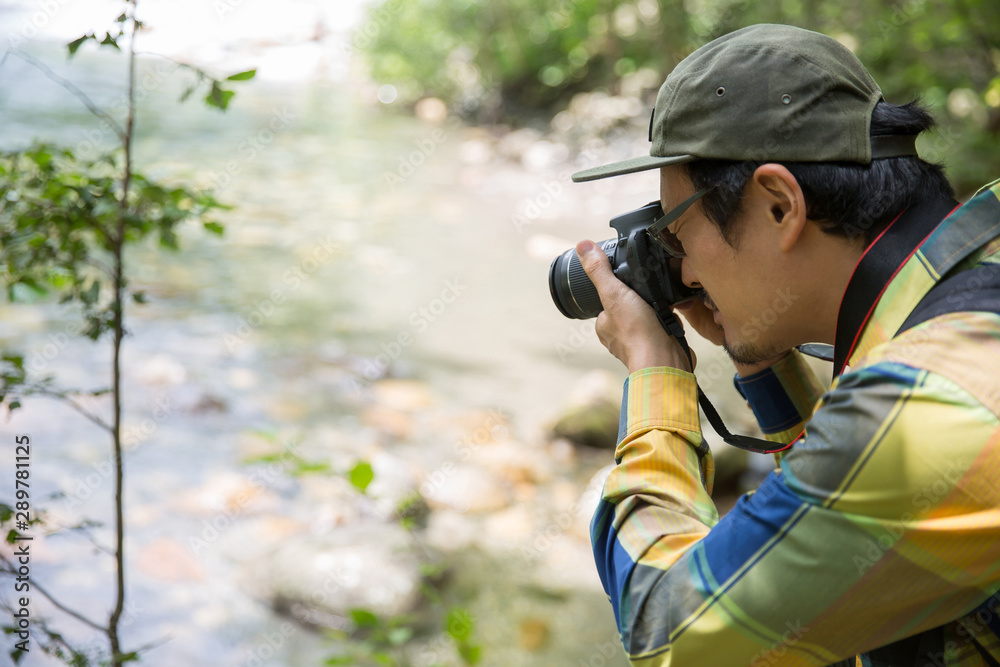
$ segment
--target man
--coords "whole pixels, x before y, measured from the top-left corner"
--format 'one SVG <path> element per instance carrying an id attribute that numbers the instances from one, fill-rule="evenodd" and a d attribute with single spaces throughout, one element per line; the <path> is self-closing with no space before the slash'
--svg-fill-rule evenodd
<path id="1" fill-rule="evenodd" d="M 664 231 L 662 240 L 681 261 L 683 282 L 705 290 L 704 300 L 678 306 L 690 328 L 725 348 L 736 364 L 737 383 L 769 441 L 793 445 L 780 456 L 780 467 L 720 521 L 711 499 L 713 465 L 701 438 L 695 375 L 680 344 L 665 333 L 653 309 L 614 276 L 604 253 L 588 240 L 576 249 L 605 306 L 595 325 L 601 342 L 629 368 L 616 461 L 591 527 L 597 567 L 615 612 L 624 647 L 633 664 L 722 667 L 754 665 L 1000 665 L 1000 553 L 1000 314 L 982 305 L 1000 271 L 1000 185 L 996 182 L 960 207 L 939 167 L 917 157 L 913 137 L 933 124 L 930 116 L 915 105 L 891 106 L 854 54 L 829 37 L 787 26 L 756 25 L 719 38 L 678 64 L 659 91 L 651 122 L 651 152 L 646 156 L 575 174 L 576 182 L 660 168 L 662 210 L 687 207 Z M 836 345 L 835 384 L 826 394 L 795 347 L 814 342 Z M 962 287 L 951 281 L 930 295 L 935 283 L 964 274 Z M 903 324 L 924 298 L 916 314 L 919 322 Z"/>

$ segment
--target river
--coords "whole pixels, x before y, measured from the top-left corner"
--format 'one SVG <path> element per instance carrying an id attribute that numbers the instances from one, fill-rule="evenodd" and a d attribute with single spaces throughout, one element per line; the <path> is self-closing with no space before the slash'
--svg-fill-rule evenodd
<path id="1" fill-rule="evenodd" d="M 623 664 L 623 658 L 602 651 L 618 638 L 586 544 L 586 519 L 540 569 L 563 570 L 567 580 L 550 585 L 490 541 L 490 536 L 532 544 L 557 513 L 575 507 L 589 477 L 610 461 L 610 453 L 552 445 L 547 429 L 580 386 L 619 386 L 625 371 L 596 340 L 591 322 L 566 321 L 552 305 L 546 284 L 549 261 L 577 239 L 610 237 L 609 217 L 657 198 L 656 174 L 585 185 L 570 184 L 573 152 L 531 133 L 468 126 L 453 114 L 429 121 L 377 99 L 378 84 L 334 64 L 338 52 L 305 45 L 312 70 L 295 70 L 290 48 L 244 48 L 217 61 L 230 72 L 252 64 L 255 51 L 264 65 L 257 80 L 239 86 L 230 110 L 223 114 L 196 101 L 176 102 L 190 76 L 163 58 L 141 58 L 136 163 L 149 177 L 213 188 L 233 209 L 216 216 L 227 228 L 221 239 L 192 224 L 181 231 L 181 251 L 172 254 L 149 244 L 132 249 L 127 261 L 133 285 L 147 292 L 149 304 L 130 306 L 124 350 L 128 598 L 123 635 L 129 648 L 152 645 L 142 661 L 159 665 L 315 665 L 335 651 L 336 643 L 274 611 L 252 581 L 254 563 L 292 538 L 324 535 L 361 517 L 339 494 L 325 506 L 331 480 L 360 460 L 381 461 L 373 485 L 391 486 L 395 470 L 419 489 L 457 460 L 456 444 L 486 426 L 489 440 L 547 469 L 504 480 L 505 497 L 473 518 L 462 512 L 441 512 L 436 549 L 468 543 L 449 555 L 457 601 L 475 614 L 485 664 Z M 72 526 L 86 518 L 104 523 L 89 530 L 98 545 L 112 543 L 108 436 L 63 404 L 37 397 L 2 425 L 5 452 L 15 432 L 31 435 L 33 495 L 55 525 Z M 22 147 L 32 136 L 57 141 L 90 155 L 111 142 L 76 98 L 21 60 L 10 58 L 0 71 L 0 145 Z M 54 304 L 1 304 L 0 345 L 25 352 L 31 369 L 55 375 L 62 386 L 96 389 L 107 384 L 110 346 L 75 337 L 74 312 Z M 99 619 L 111 606 L 112 561 L 78 530 L 36 541 L 31 575 L 84 615 Z M 83 52 L 67 66 L 58 42 L 35 39 L 25 48 L 104 105 L 114 105 L 122 93 L 124 59 L 112 53 Z M 294 475 L 288 466 L 274 473 L 254 459 L 290 448 L 298 459 L 330 466 L 324 475 Z M 641 131 L 636 138 L 588 156 L 592 163 L 646 150 Z M 94 633 L 65 616 L 54 625 L 76 642 L 94 642 Z M 34 613 L 57 620 L 51 605 L 36 595 Z M 209 53 L 208 47 L 189 38 L 177 53 Z M 0 477 L 0 498 L 12 496 L 12 481 Z M 34 652 L 23 664 L 59 664 Z M 702 365 L 719 356 L 700 346 Z M 93 399 L 87 407 L 107 412 L 107 402 Z M 432 664 L 425 650 L 412 664 Z"/>

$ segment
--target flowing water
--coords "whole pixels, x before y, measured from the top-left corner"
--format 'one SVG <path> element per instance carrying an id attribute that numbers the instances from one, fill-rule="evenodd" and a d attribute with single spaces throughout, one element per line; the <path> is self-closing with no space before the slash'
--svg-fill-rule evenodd
<path id="1" fill-rule="evenodd" d="M 623 373 L 593 338 L 592 325 L 567 322 L 552 306 L 546 286 L 548 259 L 578 237 L 606 238 L 615 195 L 632 204 L 649 196 L 631 191 L 576 198 L 558 158 L 532 170 L 493 155 L 490 133 L 447 119 L 436 125 L 359 100 L 358 88 L 342 82 L 243 85 L 226 115 L 192 102 L 177 105 L 184 74 L 154 59 L 142 60 L 136 163 L 148 176 L 211 187 L 234 209 L 219 216 L 227 231 L 220 239 L 191 224 L 181 233 L 181 252 L 172 254 L 147 244 L 128 256 L 133 285 L 148 292 L 149 304 L 129 307 L 125 348 L 126 514 L 129 601 L 123 633 L 129 648 L 152 644 L 147 664 L 316 664 L 331 651 L 329 640 L 291 624 L 249 593 L 240 566 L 283 540 L 283 521 L 315 522 L 292 475 L 271 477 L 253 505 L 220 522 L 220 509 L 260 470 L 246 460 L 272 443 L 300 443 L 303 457 L 328 462 L 337 470 L 389 450 L 427 474 L 455 456 L 455 422 L 492 409 L 512 438 L 537 445 L 576 381 L 595 367 Z M 5 453 L 15 433 L 31 435 L 33 499 L 55 525 L 73 525 L 86 517 L 104 523 L 86 535 L 69 532 L 36 541 L 31 576 L 72 607 L 97 620 L 112 606 L 112 560 L 94 545 L 111 545 L 112 486 L 107 434 L 61 403 L 39 397 L 3 424 Z M 95 390 L 108 384 L 109 345 L 78 339 L 73 310 L 52 304 L 18 305 L 0 305 L 0 340 L 4 350 L 24 351 L 32 371 L 54 374 L 62 386 Z M 12 149 L 37 136 L 69 145 L 85 156 L 112 142 L 75 98 L 20 60 L 10 59 L 0 71 L 2 145 Z M 482 607 L 528 620 L 528 626 L 545 617 L 556 648 L 579 640 L 580 659 L 601 658 L 590 638 L 613 639 L 610 611 L 594 580 L 575 602 L 545 593 L 535 602 L 516 587 L 517 568 L 465 582 Z M 56 68 L 102 105 L 120 100 L 123 58 L 85 53 L 70 67 Z M 421 391 L 423 411 L 390 414 L 409 423 L 386 430 L 384 412 L 372 411 L 371 386 L 385 376 L 409 379 Z M 480 622 L 485 664 L 496 664 L 510 637 Z M 54 625 L 79 643 L 96 642 L 92 631 L 66 618 Z M 271 542 L 239 528 L 244 517 L 270 520 Z M 62 60 L 55 46 L 36 45 L 32 53 L 50 63 Z M 37 617 L 59 618 L 50 605 L 37 594 L 32 602 Z M 525 227 L 513 217 L 534 205 L 542 212 Z M 87 408 L 106 415 L 107 401 L 91 400 Z M 25 664 L 55 664 L 35 652 Z M 0 495 L 12 496 L 12 482 L 3 476 Z M 568 654 L 540 654 L 543 665 Z M 583 477 L 604 462 L 595 457 Z"/>
<path id="2" fill-rule="evenodd" d="M 139 75 L 137 166 L 150 177 L 209 187 L 234 209 L 217 215 L 227 228 L 221 239 L 191 224 L 181 232 L 181 251 L 172 254 L 149 244 L 132 250 L 127 263 L 134 287 L 147 291 L 150 303 L 128 307 L 129 335 L 124 345 L 129 605 L 123 633 L 130 648 L 151 644 L 147 665 L 315 665 L 331 653 L 331 642 L 277 614 L 254 593 L 245 567 L 293 535 L 328 532 L 350 508 L 317 509 L 308 491 L 333 482 L 284 474 L 264 474 L 252 457 L 291 445 L 302 458 L 345 470 L 358 461 L 393 456 L 419 485 L 456 459 L 456 440 L 485 425 L 531 452 L 549 452 L 545 430 L 581 382 L 600 368 L 615 386 L 625 373 L 596 340 L 591 322 L 568 322 L 553 308 L 547 287 L 548 261 L 579 238 L 607 239 L 609 217 L 657 198 L 655 173 L 582 186 L 569 183 L 568 150 L 536 138 L 510 158 L 501 149 L 505 128 L 473 128 L 450 116 L 432 123 L 375 100 L 376 85 L 346 75 L 273 77 L 241 85 L 227 114 L 177 99 L 190 77 L 163 59 L 143 58 Z M 612 618 L 583 539 L 569 553 L 578 584 L 555 591 L 531 583 L 523 564 L 471 550 L 455 574 L 455 587 L 478 616 L 485 664 L 614 664 L 602 642 L 616 642 Z M 31 435 L 33 499 L 57 524 L 73 525 L 86 516 L 105 523 L 91 531 L 97 545 L 111 544 L 112 490 L 106 434 L 64 404 L 35 398 L 2 425 L 4 457 L 11 453 L 13 433 Z M 21 147 L 34 137 L 57 141 L 88 155 L 113 142 L 75 98 L 21 60 L 10 58 L 0 70 L 0 147 Z M 73 310 L 51 304 L 1 304 L 0 347 L 25 352 L 32 371 L 55 374 L 62 386 L 95 389 L 108 384 L 109 345 L 79 340 Z M 83 535 L 70 532 L 36 541 L 31 575 L 84 614 L 99 619 L 111 606 L 112 560 Z M 611 459 L 608 452 L 578 452 L 544 460 L 558 467 L 543 485 L 517 484 L 517 507 L 546 519 L 551 498 L 573 503 L 589 476 Z M 86 52 L 66 67 L 58 45 L 39 41 L 29 49 L 103 105 L 113 107 L 123 94 L 123 57 Z M 590 159 L 607 161 L 646 150 L 639 131 L 636 145 L 613 146 Z M 93 641 L 94 633 L 69 619 L 57 625 L 76 641 Z M 518 524 L 516 512 L 469 526 L 476 531 Z M 51 605 L 36 595 L 35 614 L 56 617 Z M 12 481 L 1 475 L 0 498 L 12 496 Z M 106 414 L 107 402 L 88 401 L 88 408 Z M 33 653 L 26 664 L 55 664 Z M 714 351 L 698 348 L 704 366 Z M 266 62 L 281 62 L 271 48 Z"/>

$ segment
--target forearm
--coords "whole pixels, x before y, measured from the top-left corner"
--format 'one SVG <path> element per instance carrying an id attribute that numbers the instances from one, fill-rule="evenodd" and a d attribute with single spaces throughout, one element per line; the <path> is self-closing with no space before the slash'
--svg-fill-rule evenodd
<path id="1" fill-rule="evenodd" d="M 623 406 L 623 427 L 615 454 L 617 465 L 606 480 L 602 497 L 591 527 L 596 564 L 602 581 L 612 603 L 623 640 L 628 641 L 638 620 L 634 612 L 647 586 L 632 575 L 636 572 L 666 571 L 719 521 L 717 511 L 709 495 L 714 471 L 710 452 L 702 439 L 699 426 L 696 384 L 691 374 L 671 368 L 646 368 L 632 374 L 626 382 Z"/>

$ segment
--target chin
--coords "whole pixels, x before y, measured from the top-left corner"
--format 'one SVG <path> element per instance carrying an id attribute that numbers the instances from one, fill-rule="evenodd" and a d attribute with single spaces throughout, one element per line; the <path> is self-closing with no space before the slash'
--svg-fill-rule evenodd
<path id="1" fill-rule="evenodd" d="M 763 344 L 756 342 L 731 342 L 728 337 L 723 340 L 723 348 L 732 360 L 737 363 L 744 365 L 752 365 L 761 363 L 769 360 L 780 354 L 780 350 L 775 349 L 772 345 Z"/>

